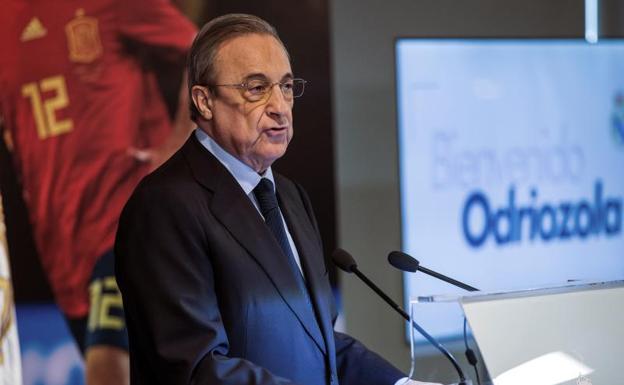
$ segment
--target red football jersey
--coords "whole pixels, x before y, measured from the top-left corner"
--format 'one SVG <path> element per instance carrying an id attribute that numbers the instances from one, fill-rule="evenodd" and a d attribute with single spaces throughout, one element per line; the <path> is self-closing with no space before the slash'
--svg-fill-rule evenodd
<path id="1" fill-rule="evenodd" d="M 113 247 L 117 221 L 123 206 L 139 180 L 147 173 L 149 165 L 138 161 L 127 154 L 130 147 L 144 148 L 158 145 L 170 133 L 171 123 L 154 74 L 145 70 L 135 51 L 137 47 L 166 59 L 180 59 L 187 51 L 196 32 L 195 26 L 166 0 L 6 0 L 0 18 L 0 37 L 2 52 L 0 59 L 0 92 L 1 114 L 13 139 L 15 163 L 21 178 L 38 249 L 59 305 L 71 317 L 85 316 L 88 311 L 88 280 L 97 258 Z"/>

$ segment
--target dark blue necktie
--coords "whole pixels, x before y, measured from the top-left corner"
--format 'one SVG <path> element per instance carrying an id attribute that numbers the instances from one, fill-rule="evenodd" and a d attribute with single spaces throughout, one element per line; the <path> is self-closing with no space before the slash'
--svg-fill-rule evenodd
<path id="1" fill-rule="evenodd" d="M 321 334 L 319 316 L 311 301 L 302 273 L 296 262 L 291 248 L 280 212 L 277 199 L 272 182 L 266 178 L 262 178 L 253 191 L 259 205 L 261 212 L 265 219 L 265 222 L 273 234 L 283 252 L 287 260 L 298 288 L 314 316 L 316 321 L 316 333 L 320 338 Z"/>
<path id="2" fill-rule="evenodd" d="M 274 191 L 273 183 L 268 178 L 262 178 L 253 191 L 259 205 L 262 214 L 267 225 L 273 234 L 288 261 L 288 263 L 303 294 L 307 296 L 307 292 L 301 271 L 296 263 L 295 258 L 291 249 L 281 216 L 276 195 Z"/>

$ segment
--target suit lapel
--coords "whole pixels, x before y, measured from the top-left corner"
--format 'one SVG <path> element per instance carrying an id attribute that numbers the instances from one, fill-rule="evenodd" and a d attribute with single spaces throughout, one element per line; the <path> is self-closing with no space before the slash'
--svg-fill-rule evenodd
<path id="1" fill-rule="evenodd" d="M 256 209 L 235 180 L 213 155 L 203 147 L 192 134 L 190 139 L 184 147 L 186 157 L 197 181 L 201 184 L 214 192 L 211 204 L 211 211 L 215 216 L 231 234 L 259 264 L 270 279 L 283 299 L 296 316 L 306 331 L 313 339 L 322 352 L 326 353 L 324 342 L 312 309 L 299 293 L 297 284 L 282 250 Z"/>
<path id="2" fill-rule="evenodd" d="M 322 286 L 325 272 L 325 268 L 322 249 L 315 236 L 316 231 L 312 225 L 304 208 L 299 194 L 290 184 L 282 183 L 280 177 L 276 174 L 276 181 L 279 203 L 291 234 L 296 245 L 311 297 L 318 316 L 318 322 L 331 358 L 335 356 L 335 347 L 333 341 L 333 328 L 331 318 L 331 305 L 327 301 L 327 294 Z"/>

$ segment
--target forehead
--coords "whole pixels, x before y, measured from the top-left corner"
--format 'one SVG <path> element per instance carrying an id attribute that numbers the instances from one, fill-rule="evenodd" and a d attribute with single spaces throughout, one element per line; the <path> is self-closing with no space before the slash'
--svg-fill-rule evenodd
<path id="1" fill-rule="evenodd" d="M 281 43 L 271 35 L 261 34 L 245 34 L 247 35 L 238 36 L 228 40 L 221 44 L 217 51 L 215 63 L 215 69 L 216 77 L 219 82 L 228 81 L 240 81 L 245 77 L 254 74 L 263 74 L 271 80 L 278 80 L 286 75 L 291 74 L 291 69 L 289 59 L 285 50 Z"/>

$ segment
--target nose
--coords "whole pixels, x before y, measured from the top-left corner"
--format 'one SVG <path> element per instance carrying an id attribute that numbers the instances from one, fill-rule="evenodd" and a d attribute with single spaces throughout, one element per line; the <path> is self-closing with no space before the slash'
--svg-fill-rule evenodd
<path id="1" fill-rule="evenodd" d="M 292 108 L 292 101 L 286 99 L 280 87 L 280 83 L 275 83 L 271 88 L 267 102 L 267 106 L 266 111 L 271 117 L 281 120 L 283 116 L 289 112 Z"/>

